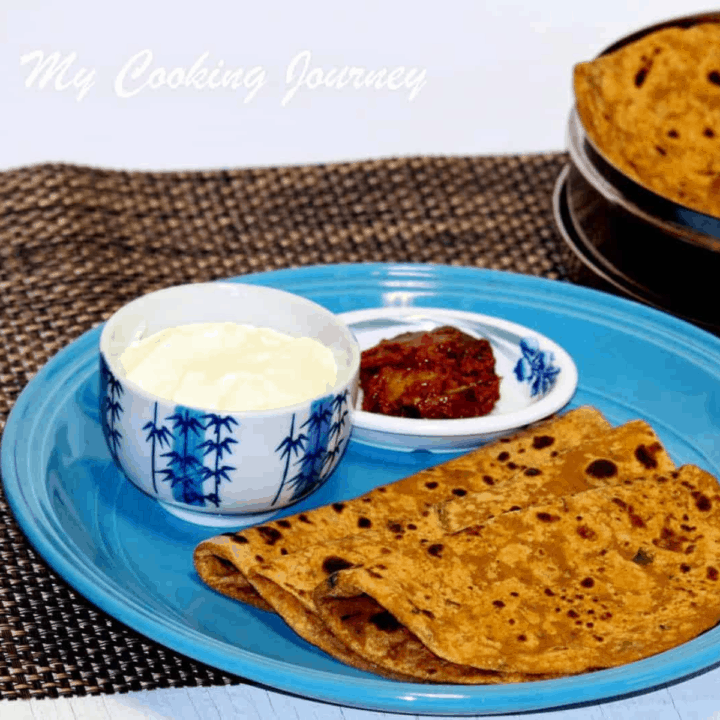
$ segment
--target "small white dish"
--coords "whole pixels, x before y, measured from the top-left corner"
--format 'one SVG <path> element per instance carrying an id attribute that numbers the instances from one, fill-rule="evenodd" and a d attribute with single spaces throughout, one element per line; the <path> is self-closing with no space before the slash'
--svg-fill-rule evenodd
<path id="1" fill-rule="evenodd" d="M 515 431 L 557 412 L 569 402 L 577 388 L 578 375 L 575 363 L 565 350 L 547 337 L 527 327 L 495 317 L 442 308 L 406 307 L 383 307 L 344 313 L 338 316 L 351 329 L 363 351 L 378 344 L 382 339 L 390 339 L 407 332 L 428 331 L 446 325 L 452 326 L 474 337 L 487 339 L 491 344 L 496 361 L 496 373 L 501 377 L 500 398 L 490 414 L 478 418 L 439 420 L 401 418 L 361 411 L 362 396 L 360 392 L 353 416 L 353 440 L 373 446 L 402 451 L 425 450 L 435 452 L 453 452 L 471 448 Z"/>

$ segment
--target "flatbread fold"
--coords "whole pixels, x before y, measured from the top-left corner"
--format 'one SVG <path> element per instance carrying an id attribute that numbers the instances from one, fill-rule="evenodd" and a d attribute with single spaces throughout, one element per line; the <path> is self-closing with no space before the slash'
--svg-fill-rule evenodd
<path id="1" fill-rule="evenodd" d="M 688 641 L 720 622 L 720 489 L 714 477 L 696 467 L 686 466 L 677 472 L 621 482 L 495 517 L 482 525 L 428 544 L 420 539 L 359 568 L 346 569 L 333 574 L 313 594 L 321 618 L 336 637 L 363 656 L 395 657 L 413 652 L 421 644 L 439 663 L 486 672 L 526 674 L 533 677 L 571 675 L 639 660 Z"/>
<path id="2" fill-rule="evenodd" d="M 278 613 L 302 637 L 346 664 L 396 680 L 472 684 L 523 682 L 555 678 L 631 662 L 682 643 L 720 622 L 720 489 L 714 477 L 692 465 L 677 469 L 652 428 L 639 419 L 613 429 L 596 409 L 582 407 L 460 457 L 352 499 L 205 541 L 196 548 L 195 565 L 202 579 L 216 590 Z"/>
<path id="3" fill-rule="evenodd" d="M 651 427 L 643 421 L 633 421 L 621 427 L 604 431 L 574 448 L 547 458 L 541 469 L 531 466 L 516 470 L 515 475 L 501 483 L 489 485 L 485 491 L 471 494 L 446 502 L 434 510 L 440 522 L 419 526 L 413 521 L 397 522 L 394 533 L 369 533 L 313 545 L 303 550 L 257 565 L 248 578 L 269 603 L 300 636 L 346 663 L 362 668 L 366 661 L 383 668 L 384 674 L 410 675 L 418 679 L 448 682 L 510 682 L 505 673 L 483 672 L 440 662 L 415 641 L 403 639 L 404 649 L 390 654 L 367 654 L 356 646 L 338 645 L 338 638 L 319 616 L 313 598 L 314 589 L 336 570 L 360 567 L 376 561 L 386 553 L 410 547 L 420 538 L 423 543 L 443 542 L 447 526 L 462 522 L 463 528 L 477 525 L 500 514 L 599 486 L 618 483 L 624 478 L 639 475 L 650 468 L 669 472 L 675 468 Z"/>
<path id="4" fill-rule="evenodd" d="M 304 549 L 316 543 L 369 532 L 393 533 L 397 522 L 412 518 L 417 526 L 437 525 L 437 517 L 428 509 L 437 504 L 487 487 L 487 483 L 501 483 L 513 476 L 520 466 L 534 467 L 549 458 L 609 428 L 607 420 L 595 408 L 581 407 L 508 438 L 386 486 L 379 487 L 361 497 L 319 508 L 238 532 L 219 535 L 200 543 L 194 553 L 195 567 L 202 580 L 212 588 L 233 598 L 266 610 L 273 608 L 252 583 L 251 573 L 258 565 Z"/>

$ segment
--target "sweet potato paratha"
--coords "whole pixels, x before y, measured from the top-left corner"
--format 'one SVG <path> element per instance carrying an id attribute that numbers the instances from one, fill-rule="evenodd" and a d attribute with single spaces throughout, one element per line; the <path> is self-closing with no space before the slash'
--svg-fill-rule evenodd
<path id="1" fill-rule="evenodd" d="M 499 483 L 512 477 L 518 469 L 541 466 L 553 453 L 558 454 L 609 428 L 609 424 L 595 408 L 582 407 L 544 422 L 511 438 L 507 438 L 440 465 L 386 486 L 380 487 L 358 498 L 322 507 L 240 532 L 219 535 L 199 544 L 194 553 L 195 567 L 202 580 L 216 591 L 266 610 L 273 610 L 250 581 L 251 572 L 259 565 L 298 551 L 317 543 L 348 536 L 378 531 L 394 535 L 396 523 L 412 519 L 417 527 L 437 526 L 437 517 L 428 510 L 435 504 L 482 489 L 488 482 Z"/>
<path id="2" fill-rule="evenodd" d="M 393 533 L 370 533 L 363 536 L 351 536 L 337 541 L 318 544 L 267 563 L 258 564 L 250 573 L 249 579 L 265 599 L 300 636 L 347 663 L 361 668 L 368 662 L 382 666 L 385 672 L 406 675 L 448 682 L 509 682 L 507 678 L 441 663 L 415 642 L 404 642 L 412 651 L 383 657 L 382 663 L 377 655 L 360 660 L 364 654 L 341 645 L 317 614 L 313 599 L 313 590 L 333 571 L 370 564 L 387 550 L 399 550 L 419 537 L 428 542 L 442 542 L 443 529 L 435 524 L 418 525 L 408 521 L 397 522 Z M 547 459 L 540 467 L 526 468 L 500 484 L 488 485 L 486 491 L 466 496 L 472 499 L 468 512 L 454 512 L 451 522 L 465 521 L 464 527 L 476 525 L 499 514 L 603 485 L 619 483 L 622 478 L 637 476 L 652 467 L 666 473 L 675 468 L 651 427 L 642 421 L 633 421 L 623 426 L 606 431 L 566 452 Z M 464 507 L 465 497 L 446 502 L 443 507 Z"/>
<path id="3" fill-rule="evenodd" d="M 300 635 L 345 663 L 397 680 L 489 684 L 547 679 L 630 662 L 687 641 L 720 621 L 720 490 L 715 479 L 691 465 L 677 471 L 651 428 L 640 420 L 612 429 L 597 411 L 583 407 L 525 432 L 346 502 L 207 541 L 196 548 L 196 566 L 220 584 L 229 577 L 229 595 L 250 597 L 253 603 L 275 609 Z M 236 593 L 244 585 L 252 592 Z"/>
<path id="4" fill-rule="evenodd" d="M 705 23 L 688 28 L 672 27 L 654 32 L 609 54 L 576 66 L 574 70 L 574 89 L 578 113 L 590 140 L 611 163 L 634 180 L 658 194 L 701 212 L 720 217 L 720 23 Z"/>
<path id="5" fill-rule="evenodd" d="M 334 635 L 318 615 L 313 599 L 315 584 L 324 582 L 331 570 L 359 566 L 375 558 L 378 551 L 390 539 L 387 534 L 370 532 L 359 536 L 353 536 L 318 545 L 280 559 L 251 573 L 251 579 L 262 595 L 283 618 L 288 625 L 302 637 L 345 664 L 393 679 L 415 682 L 424 681 L 476 684 L 494 684 L 542 678 L 519 673 L 508 673 L 480 670 L 441 660 L 414 637 L 405 638 L 402 651 L 391 654 L 356 652 Z M 370 610 L 368 617 L 383 611 L 370 598 L 358 598 L 353 604 L 353 616 L 358 617 L 364 607 Z M 283 581 L 283 576 L 294 578 L 290 588 Z M 407 536 L 391 544 L 397 549 Z"/>
<path id="6" fill-rule="evenodd" d="M 675 469 L 675 465 L 663 447 L 650 425 L 643 421 L 636 420 L 601 434 L 574 447 L 558 456 L 549 458 L 543 468 L 528 468 L 508 482 L 466 495 L 460 502 L 456 497 L 441 504 L 438 508 L 442 530 L 452 533 L 471 526 L 513 508 L 524 507 L 608 484 L 615 484 L 623 478 L 638 477 L 649 472 L 665 473 Z"/>
<path id="7" fill-rule="evenodd" d="M 720 489 L 714 477 L 696 467 L 686 466 L 679 471 L 587 491 L 523 510 L 505 513 L 478 527 L 429 543 L 420 538 L 398 550 L 390 550 L 372 564 L 336 572 L 317 588 L 313 599 L 323 620 L 337 638 L 366 657 L 413 657 L 421 644 L 442 663 L 488 672 L 526 674 L 530 677 L 575 674 L 632 662 L 684 643 L 720 621 Z M 426 679 L 437 679 L 437 671 Z"/>
<path id="8" fill-rule="evenodd" d="M 600 486 L 617 484 L 624 478 L 638 477 L 649 470 L 665 473 L 676 469 L 674 464 L 650 426 L 643 421 L 632 421 L 622 426 L 608 430 L 555 457 L 550 457 L 538 468 L 533 467 L 521 470 L 502 483 L 490 485 L 483 491 L 445 502 L 434 508 L 432 512 L 439 513 L 440 521 L 421 525 L 413 518 L 394 521 L 392 531 L 371 532 L 369 543 L 356 534 L 334 541 L 317 543 L 269 562 L 255 563 L 248 578 L 277 611 L 285 615 L 280 605 L 283 593 L 289 593 L 310 612 L 314 610 L 312 594 L 316 586 L 333 572 L 354 565 L 361 565 L 377 556 L 380 547 L 393 547 L 414 536 L 434 538 L 480 524 L 504 512 L 516 510 Z M 268 580 L 279 587 L 272 590 Z M 273 599 L 266 595 L 273 591 Z"/>

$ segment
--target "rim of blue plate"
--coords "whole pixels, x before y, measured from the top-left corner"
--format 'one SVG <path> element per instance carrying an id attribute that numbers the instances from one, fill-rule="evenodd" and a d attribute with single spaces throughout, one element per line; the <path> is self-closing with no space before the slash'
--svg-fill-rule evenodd
<path id="1" fill-rule="evenodd" d="M 372 676 L 356 678 L 284 663 L 236 648 L 163 618 L 143 613 L 123 602 L 101 584 L 104 577 L 97 568 L 77 567 L 36 525 L 19 483 L 17 448 L 23 444 L 20 422 L 29 411 L 33 393 L 62 363 L 68 364 L 100 335 L 102 325 L 88 331 L 57 353 L 22 391 L 10 413 L 2 439 L 1 468 L 6 495 L 15 517 L 33 546 L 60 576 L 91 602 L 132 629 L 169 648 L 201 662 L 281 691 L 313 699 L 377 711 L 444 715 L 491 714 L 578 706 L 649 691 L 720 665 L 720 629 L 709 631 L 718 635 L 713 645 L 698 650 L 688 657 L 677 649 L 618 668 L 555 680 L 493 686 L 429 685 L 394 682 Z M 604 324 L 612 323 L 627 333 L 628 327 L 652 338 L 663 336 L 669 347 L 682 340 L 681 349 L 710 361 L 720 361 L 720 338 L 655 309 L 628 300 L 564 282 L 503 271 L 429 264 L 371 263 L 359 265 L 348 263 L 310 266 L 221 279 L 226 282 L 272 283 L 274 288 L 301 278 L 305 284 L 298 294 L 311 291 L 307 286 L 313 279 L 329 281 L 340 272 L 346 285 L 349 275 L 359 279 L 401 277 L 406 281 L 442 275 L 444 280 L 482 279 L 499 290 L 512 286 L 512 298 L 525 288 L 537 300 L 551 292 L 553 302 L 563 305 L 566 313 L 578 314 L 580 306 L 602 306 Z M 680 647 L 687 649 L 696 639 Z"/>

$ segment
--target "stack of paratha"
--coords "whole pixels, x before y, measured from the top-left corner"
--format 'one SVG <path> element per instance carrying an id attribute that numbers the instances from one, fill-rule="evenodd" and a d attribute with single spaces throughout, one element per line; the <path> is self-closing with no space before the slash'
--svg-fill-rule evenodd
<path id="1" fill-rule="evenodd" d="M 715 479 L 695 467 L 676 469 L 650 426 L 638 420 L 613 429 L 595 409 L 580 408 L 515 436 L 351 500 L 205 541 L 195 551 L 195 565 L 204 582 L 227 595 L 279 613 L 301 636 L 346 663 L 396 679 L 437 682 L 498 683 L 556 677 L 629 662 L 684 642 L 720 621 L 720 490 Z"/>
<path id="2" fill-rule="evenodd" d="M 587 134 L 600 153 L 625 174 L 655 193 L 701 212 L 720 217 L 720 23 L 709 22 L 688 28 L 672 27 L 656 31 L 595 60 L 577 65 L 574 71 L 574 86 L 577 110 Z"/>

